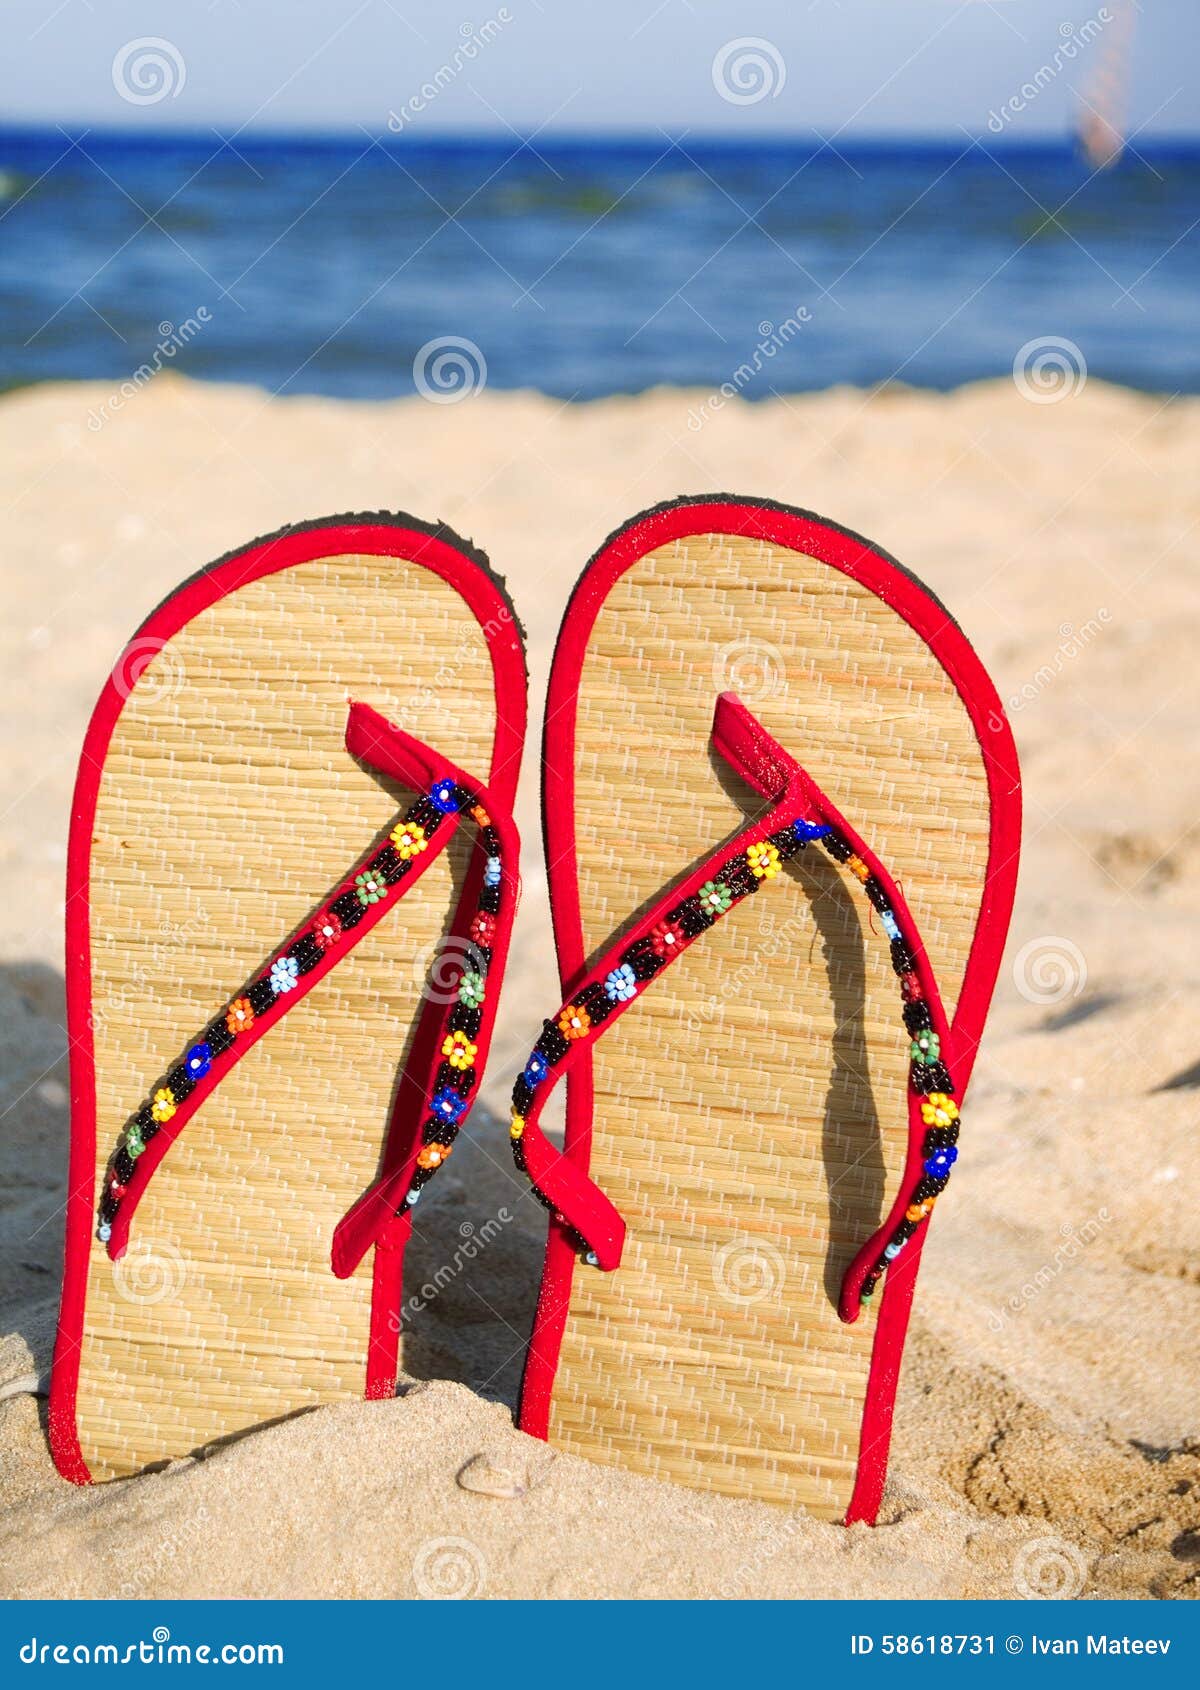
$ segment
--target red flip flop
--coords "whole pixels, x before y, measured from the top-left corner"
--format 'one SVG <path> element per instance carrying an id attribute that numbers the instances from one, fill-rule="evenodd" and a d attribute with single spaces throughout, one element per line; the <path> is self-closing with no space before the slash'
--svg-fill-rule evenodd
<path id="1" fill-rule="evenodd" d="M 754 499 L 682 499 L 634 519 L 594 556 L 571 598 L 554 657 L 544 732 L 544 823 L 563 1005 L 545 1028 L 514 1090 L 513 1149 L 553 1217 L 519 1413 L 523 1429 L 578 1453 L 712 1490 L 803 1505 L 827 1519 L 874 1520 L 883 1488 L 898 1372 L 924 1234 L 958 1153 L 959 1115 L 1003 949 L 1016 882 L 1021 810 L 1016 752 L 993 685 L 951 613 L 912 575 L 868 541 L 810 514 Z M 566 1076 L 566 1138 L 561 1152 L 538 1128 L 538 1114 L 560 1074 Z"/>
<path id="2" fill-rule="evenodd" d="M 50 1438 L 59 1471 L 79 1482 L 129 1473 L 311 1405 L 352 1396 L 391 1396 L 398 1366 L 402 1258 L 420 1191 L 451 1153 L 486 1061 L 516 904 L 518 843 L 510 815 L 525 731 L 525 675 L 519 625 L 484 556 L 443 526 L 374 515 L 292 527 L 212 565 L 182 585 L 142 624 L 105 685 L 87 733 L 75 794 L 68 856 L 67 979 L 72 1115 L 64 1290 L 51 1385 Z M 353 1272 L 373 1248 L 371 1272 Z"/>

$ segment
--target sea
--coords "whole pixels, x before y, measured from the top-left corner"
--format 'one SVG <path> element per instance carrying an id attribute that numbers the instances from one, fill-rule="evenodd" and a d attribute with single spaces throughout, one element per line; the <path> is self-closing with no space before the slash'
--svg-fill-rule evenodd
<path id="1" fill-rule="evenodd" d="M 196 379 L 255 383 L 271 392 L 379 400 L 420 392 L 445 401 L 480 388 L 539 390 L 568 401 L 670 385 L 737 393 L 751 401 L 843 383 L 941 388 L 1013 373 L 1030 383 L 1098 378 L 1164 394 L 1200 391 L 1200 148 L 1136 142 L 1115 167 L 1098 171 L 1068 145 L 1022 146 L 964 136 L 918 145 L 800 139 L 738 146 L 695 138 L 576 139 L 376 136 L 137 135 L 0 130 L 0 387 L 175 368 Z"/>

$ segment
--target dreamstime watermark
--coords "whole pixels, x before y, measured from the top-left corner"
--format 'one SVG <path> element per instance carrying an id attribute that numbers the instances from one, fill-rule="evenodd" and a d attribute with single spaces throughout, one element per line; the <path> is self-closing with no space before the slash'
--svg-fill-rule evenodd
<path id="1" fill-rule="evenodd" d="M 713 59 L 711 73 L 714 88 L 720 97 L 728 103 L 741 106 L 756 104 L 768 98 L 777 98 L 786 84 L 786 64 L 778 48 L 763 38 L 745 37 L 733 39 L 722 46 Z"/>
<path id="2" fill-rule="evenodd" d="M 95 433 L 103 428 L 110 417 L 118 413 L 150 383 L 212 320 L 212 314 L 206 306 L 201 306 L 179 326 L 165 320 L 159 326 L 159 339 L 150 358 L 131 373 L 109 397 L 88 413 L 88 428 Z"/>
<path id="3" fill-rule="evenodd" d="M 412 1568 L 412 1581 L 418 1596 L 424 1599 L 468 1599 L 480 1596 L 486 1583 L 487 1564 L 481 1549 L 469 1539 L 452 1536 L 425 1541 L 418 1549 Z"/>
<path id="4" fill-rule="evenodd" d="M 1012 370 L 1015 386 L 1023 398 L 1038 405 L 1056 404 L 1081 392 L 1086 385 L 1088 376 L 1086 359 L 1080 347 L 1067 337 L 1043 336 L 1031 339 L 1022 345 L 1015 355 Z"/>
<path id="5" fill-rule="evenodd" d="M 812 315 L 806 306 L 797 305 L 790 316 L 777 326 L 769 321 L 759 323 L 759 339 L 750 358 L 742 362 L 726 381 L 709 397 L 689 409 L 687 423 L 689 430 L 699 432 L 710 418 L 723 409 L 727 401 L 736 398 L 760 375 L 767 364 L 786 348 L 803 326 L 812 321 Z"/>
<path id="6" fill-rule="evenodd" d="M 503 1206 L 478 1229 L 468 1220 L 459 1227 L 459 1242 L 450 1261 L 442 1264 L 420 1288 L 406 1299 L 402 1309 L 390 1317 L 391 1330 L 400 1330 L 405 1317 L 421 1313 L 457 1279 L 467 1264 L 477 1259 L 514 1218 L 509 1210 Z"/>
<path id="7" fill-rule="evenodd" d="M 118 1295 L 127 1302 L 151 1305 L 175 1300 L 180 1294 L 186 1281 L 186 1268 L 183 1256 L 172 1244 L 138 1240 L 130 1243 L 125 1252 L 113 1266 L 112 1279 Z"/>
<path id="8" fill-rule="evenodd" d="M 455 404 L 483 390 L 487 380 L 487 364 L 485 356 L 477 344 L 466 337 L 442 336 L 426 342 L 418 351 L 413 362 L 413 376 L 418 393 L 428 401 L 438 404 Z"/>
<path id="9" fill-rule="evenodd" d="M 1082 1550 L 1076 1545 L 1056 1536 L 1035 1538 L 1023 1544 L 1016 1555 L 1013 1572 L 1013 1587 L 1016 1594 L 1025 1599 L 1066 1600 L 1080 1595 L 1086 1581 L 1088 1565 Z"/>
<path id="10" fill-rule="evenodd" d="M 1019 1315 L 1059 1279 L 1065 1270 L 1074 1264 L 1084 1250 L 1099 1237 L 1110 1218 L 1108 1208 L 1101 1207 L 1077 1228 L 1073 1222 L 1064 1222 L 1060 1228 L 1062 1240 L 1053 1253 L 1001 1306 L 988 1314 L 988 1325 L 994 1333 L 1003 1330 L 1013 1316 Z"/>
<path id="11" fill-rule="evenodd" d="M 715 1255 L 713 1265 L 713 1280 L 716 1290 L 723 1300 L 740 1305 L 748 1305 L 779 1297 L 786 1280 L 786 1265 L 782 1252 L 768 1241 L 741 1238 L 724 1245 Z"/>
<path id="12" fill-rule="evenodd" d="M 1009 123 L 1026 110 L 1078 55 L 1087 46 L 1096 39 L 1114 18 L 1107 6 L 1101 6 L 1095 15 L 1079 26 L 1066 22 L 1059 25 L 1060 42 L 1050 60 L 1040 66 L 1032 78 L 997 109 L 989 110 L 986 127 L 994 134 L 1000 135 Z"/>
<path id="13" fill-rule="evenodd" d="M 451 935 L 414 952 L 411 963 L 412 979 L 420 984 L 422 997 L 433 1004 L 448 1005 L 461 999 L 464 979 L 468 975 L 478 976 L 481 983 L 486 971 L 486 960 L 480 947 L 472 939 Z"/>
<path id="14" fill-rule="evenodd" d="M 480 52 L 497 38 L 503 28 L 513 21 L 511 12 L 505 7 L 500 7 L 495 15 L 478 28 L 466 21 L 459 26 L 460 42 L 449 59 L 397 110 L 389 110 L 386 126 L 394 133 L 399 133 L 429 108 L 478 56 Z"/>
<path id="15" fill-rule="evenodd" d="M 1088 971 L 1085 957 L 1073 940 L 1057 935 L 1043 935 L 1030 940 L 1022 946 L 1013 961 L 1012 977 L 1019 995 L 1029 1003 L 1040 1006 L 1053 1006 L 1080 995 L 1086 986 Z"/>
<path id="16" fill-rule="evenodd" d="M 1009 696 L 1005 702 L 1007 709 L 1015 714 L 1037 699 L 1060 678 L 1068 666 L 1081 657 L 1112 620 L 1112 614 L 1107 607 L 1100 606 L 1094 615 L 1077 627 L 1069 621 L 1058 626 L 1059 644 L 1050 660 L 1042 664 L 1017 692 Z M 990 724 L 995 732 L 1002 724 L 1000 716 L 993 711 Z"/>
<path id="17" fill-rule="evenodd" d="M 713 688 L 717 694 L 732 690 L 747 706 L 760 706 L 778 694 L 786 685 L 786 666 L 782 651 L 769 642 L 746 638 L 724 644 L 714 653 L 712 669 Z"/>
<path id="18" fill-rule="evenodd" d="M 119 49 L 112 62 L 111 72 L 114 89 L 126 103 L 138 106 L 155 105 L 168 98 L 177 98 L 186 84 L 186 63 L 179 49 L 170 41 L 156 36 L 132 39 Z"/>
<path id="19" fill-rule="evenodd" d="M 154 636 L 135 636 L 120 655 L 113 674 L 113 685 L 122 699 L 129 700 L 136 686 L 139 690 L 139 703 L 158 703 L 175 696 L 184 682 L 186 670 L 181 660 L 165 641 Z"/>

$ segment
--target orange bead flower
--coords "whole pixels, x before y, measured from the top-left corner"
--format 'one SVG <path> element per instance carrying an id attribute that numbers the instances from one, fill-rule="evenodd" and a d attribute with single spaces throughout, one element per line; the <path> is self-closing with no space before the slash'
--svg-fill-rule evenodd
<path id="1" fill-rule="evenodd" d="M 591 1028 L 591 1018 L 586 1008 L 581 1004 L 568 1004 L 558 1016 L 557 1026 L 568 1040 L 576 1040 L 585 1037 Z"/>
<path id="2" fill-rule="evenodd" d="M 225 1018 L 227 1028 L 230 1033 L 236 1035 L 246 1032 L 253 1025 L 255 1017 L 253 1006 L 247 997 L 239 997 L 232 1001 Z"/>

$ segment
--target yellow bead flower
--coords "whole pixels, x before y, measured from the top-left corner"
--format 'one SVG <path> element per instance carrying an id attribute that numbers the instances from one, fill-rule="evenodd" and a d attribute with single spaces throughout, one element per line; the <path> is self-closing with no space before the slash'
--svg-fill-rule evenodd
<path id="1" fill-rule="evenodd" d="M 152 1117 L 156 1122 L 163 1123 L 169 1121 L 176 1112 L 176 1103 L 172 1093 L 169 1089 L 163 1088 L 154 1093 L 151 1108 Z"/>
<path id="2" fill-rule="evenodd" d="M 476 1058 L 477 1046 L 461 1031 L 456 1031 L 445 1039 L 441 1048 L 441 1053 L 449 1062 L 452 1067 L 458 1070 L 465 1070 L 473 1066 Z"/>
<path id="3" fill-rule="evenodd" d="M 412 822 L 404 822 L 391 832 L 391 842 L 402 860 L 411 860 L 427 849 L 428 842 L 424 828 L 419 824 Z"/>
<path id="4" fill-rule="evenodd" d="M 931 1127 L 946 1128 L 959 1119 L 959 1110 L 953 1099 L 947 1093 L 935 1092 L 927 1095 L 922 1101 L 921 1111 L 924 1124 Z"/>
<path id="5" fill-rule="evenodd" d="M 518 1114 L 512 1116 L 510 1127 L 510 1138 L 514 1140 L 520 1139 L 523 1134 L 525 1127 L 525 1118 Z"/>
<path id="6" fill-rule="evenodd" d="M 749 866 L 756 879 L 769 879 L 775 877 L 780 871 L 780 860 L 777 848 L 767 840 L 750 845 L 746 853 Z"/>

